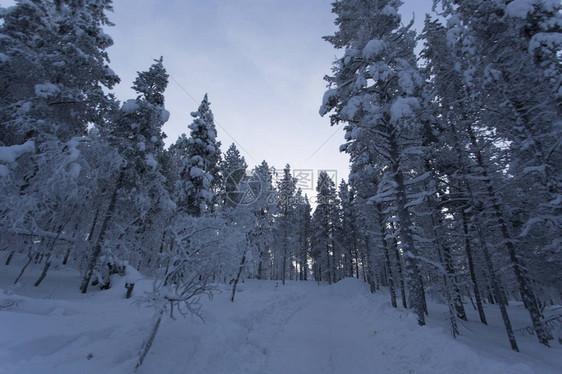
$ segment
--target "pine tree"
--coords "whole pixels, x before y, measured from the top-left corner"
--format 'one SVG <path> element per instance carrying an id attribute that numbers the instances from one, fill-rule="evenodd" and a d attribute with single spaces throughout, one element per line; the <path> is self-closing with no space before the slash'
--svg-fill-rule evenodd
<path id="1" fill-rule="evenodd" d="M 337 239 L 339 225 L 338 204 L 337 195 L 334 183 L 325 171 L 320 171 L 316 188 L 317 194 L 317 206 L 313 214 L 312 220 L 312 224 L 314 232 L 313 242 L 314 252 L 314 268 L 317 272 L 317 281 L 326 280 L 329 284 L 334 283 L 338 280 L 337 267 L 339 264 L 339 255 L 341 252 L 341 246 Z"/>
<path id="2" fill-rule="evenodd" d="M 414 236 L 419 234 L 413 224 L 411 207 L 416 205 L 422 191 L 416 191 L 414 196 L 412 189 L 419 168 L 417 155 L 423 151 L 419 142 L 420 127 L 416 115 L 422 104 L 420 99 L 422 80 L 417 68 L 414 52 L 415 36 L 408 26 L 400 26 L 401 18 L 397 11 L 402 2 L 397 0 L 372 2 L 356 0 L 334 2 L 333 12 L 337 15 L 336 24 L 339 28 L 333 36 L 324 37 L 337 48 L 345 48 L 345 55 L 334 64 L 334 76 L 326 78 L 332 88 L 326 92 L 320 114 L 324 115 L 333 110 L 331 117 L 332 123 L 347 122 L 346 144 L 341 149 L 351 154 L 362 149 L 361 144 L 368 143 L 379 155 L 376 166 L 386 171 L 380 183 L 378 193 L 372 200 L 381 202 L 386 201 L 391 197 L 395 204 L 395 212 L 400 232 L 400 241 L 405 258 L 410 288 L 410 303 L 417 313 L 420 325 L 425 324 L 424 309 L 425 299 L 418 259 L 418 248 Z"/>
<path id="3" fill-rule="evenodd" d="M 221 143 L 216 140 L 217 134 L 212 113 L 207 95 L 205 95 L 197 112 L 190 113 L 194 119 L 192 124 L 188 126 L 190 130 L 190 136 L 187 140 L 187 154 L 180 169 L 181 191 L 180 209 L 185 211 L 194 216 L 200 216 L 204 213 L 213 211 L 217 202 L 217 195 L 221 185 L 220 168 L 221 153 L 220 148 Z"/>
<path id="4" fill-rule="evenodd" d="M 341 204 L 341 236 L 339 241 L 344 247 L 342 255 L 344 264 L 343 265 L 343 277 L 353 277 L 356 272 L 356 267 L 358 266 L 357 243 L 357 235 L 355 218 L 353 214 L 354 192 L 352 188 L 350 189 L 346 181 L 342 180 L 339 186 L 338 193 L 338 197 Z"/>
<path id="5" fill-rule="evenodd" d="M 2 131 L 0 141 L 7 145 L 18 144 L 28 139 L 35 139 L 41 142 L 51 137 L 66 141 L 75 136 L 85 135 L 88 122 L 99 123 L 112 103 L 112 97 L 103 93 L 103 87 L 110 88 L 120 80 L 107 65 L 109 61 L 106 49 L 112 45 L 112 39 L 101 29 L 110 24 L 105 13 L 111 10 L 111 0 L 57 1 L 38 0 L 33 2 L 20 2 L 2 15 L 0 51 L 3 57 L 1 62 L 3 74 L 0 78 L 3 87 L 0 117 L 2 125 L 7 131 Z"/>
<path id="6" fill-rule="evenodd" d="M 272 270 L 270 267 L 273 255 L 271 248 L 274 241 L 274 230 L 275 220 L 274 216 L 277 212 L 277 206 L 273 204 L 274 188 L 272 178 L 272 172 L 266 161 L 262 161 L 262 163 L 255 168 L 249 182 L 249 186 L 252 191 L 246 195 L 252 197 L 251 209 L 255 217 L 255 226 L 252 230 L 249 237 L 251 245 L 257 249 L 253 260 L 255 267 L 254 272 L 257 279 L 266 279 L 271 278 Z"/>
<path id="7" fill-rule="evenodd" d="M 247 165 L 243 156 L 241 156 L 239 151 L 234 143 L 228 148 L 225 154 L 221 169 L 222 171 L 224 187 L 224 204 L 228 206 L 235 206 L 240 204 L 250 202 L 254 199 L 246 195 L 249 191 L 245 188 L 244 184 L 247 180 L 246 171 Z M 244 198 L 250 198 L 250 200 Z"/>
<path id="8" fill-rule="evenodd" d="M 111 2 L 103 0 L 67 1 L 18 1 L 16 5 L 1 13 L 0 38 L 0 83 L 3 88 L 0 102 L 0 145 L 15 146 L 28 151 L 15 162 L 1 167 L 10 177 L 10 189 L 2 190 L 1 199 L 8 204 L 3 205 L 2 226 L 33 233 L 40 232 L 54 237 L 42 243 L 42 248 L 48 248 L 38 255 L 45 260 L 44 272 L 36 285 L 44 278 L 60 241 L 73 235 L 80 241 L 86 229 L 77 223 L 86 215 L 78 216 L 78 211 L 92 205 L 88 199 L 97 196 L 94 190 L 99 182 L 85 176 L 94 162 L 86 158 L 96 143 L 85 137 L 89 123 L 102 124 L 116 106 L 113 96 L 104 92 L 120 80 L 107 65 L 109 61 L 106 50 L 113 42 L 103 31 L 103 27 L 110 25 L 105 14 L 111 7 Z M 70 248 L 64 252 L 70 255 Z M 29 249 L 34 252 L 33 245 Z"/>
<path id="9" fill-rule="evenodd" d="M 296 279 L 303 281 L 309 280 L 308 279 L 309 270 L 308 261 L 310 254 L 310 248 L 312 231 L 311 222 L 311 206 L 307 195 L 302 196 L 302 192 L 299 188 L 297 191 L 296 198 L 297 204 L 295 213 L 296 219 L 296 230 L 297 228 L 295 244 L 296 245 L 295 256 L 295 261 L 297 265 L 297 270 Z"/>
<path id="10" fill-rule="evenodd" d="M 101 130 L 110 143 L 117 148 L 122 161 L 118 171 L 117 183 L 113 186 L 109 205 L 103 219 L 101 228 L 88 260 L 81 287 L 82 292 L 85 293 L 101 255 L 127 258 L 131 263 L 138 264 L 143 258 L 150 262 L 150 252 L 159 248 L 159 242 L 165 229 L 164 225 L 175 209 L 175 204 L 171 201 L 165 178 L 158 160 L 163 156 L 164 148 L 162 127 L 170 115 L 164 108 L 163 93 L 167 85 L 168 76 L 163 66 L 162 57 L 145 72 L 139 72 L 132 88 L 140 95 L 136 99 L 126 101 L 122 106 L 113 123 Z M 118 219 L 124 221 L 121 225 L 123 231 L 112 239 L 115 246 L 119 242 L 118 249 L 104 248 L 104 241 L 109 233 L 109 222 L 112 218 L 115 227 Z M 121 253 L 120 248 L 129 248 L 130 253 Z M 124 201 L 117 201 L 120 196 Z"/>
<path id="11" fill-rule="evenodd" d="M 293 245 L 295 240 L 294 231 L 295 200 L 296 186 L 296 181 L 291 174 L 290 164 L 287 164 L 283 171 L 283 178 L 278 182 L 277 221 L 276 253 L 274 255 L 276 270 L 284 285 L 287 277 L 288 269 L 291 265 L 289 261 L 292 256 Z"/>
<path id="12" fill-rule="evenodd" d="M 495 224 L 502 239 L 496 246 L 504 249 L 513 268 L 520 294 L 529 312 L 538 338 L 543 344 L 548 345 L 548 333 L 544 327 L 536 293 L 532 286 L 526 263 L 542 261 L 533 254 L 538 246 L 546 254 L 560 239 L 559 231 L 560 204 L 557 192 L 561 179 L 559 168 L 553 166 L 560 163 L 561 155 L 559 146 L 555 145 L 562 129 L 557 100 L 553 94 L 552 80 L 548 80 L 546 70 L 535 64 L 541 57 L 528 53 L 529 43 L 526 34 L 513 17 L 502 17 L 507 10 L 508 15 L 514 11 L 503 2 L 462 2 L 451 12 L 455 20 L 451 31 L 463 36 L 464 54 L 469 66 L 469 78 L 465 81 L 477 106 L 486 109 L 478 113 L 478 122 L 467 127 L 469 140 L 483 184 L 486 210 L 482 211 Z M 494 175 L 495 165 L 483 150 L 482 144 L 506 142 L 509 147 L 495 153 L 510 161 L 504 162 L 503 169 L 510 176 L 509 180 Z M 523 201 L 532 201 L 537 210 L 528 207 Z M 504 189 L 505 182 L 510 185 L 512 189 Z"/>

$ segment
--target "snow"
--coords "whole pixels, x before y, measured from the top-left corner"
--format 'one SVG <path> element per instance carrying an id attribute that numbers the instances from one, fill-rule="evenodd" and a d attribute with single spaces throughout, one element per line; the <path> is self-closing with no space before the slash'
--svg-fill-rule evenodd
<path id="1" fill-rule="evenodd" d="M 80 143 L 81 138 L 75 137 L 66 143 L 69 148 L 68 154 L 67 161 L 70 162 L 76 161 L 79 157 L 80 156 L 80 152 L 78 148 L 77 148 Z"/>
<path id="2" fill-rule="evenodd" d="M 190 175 L 192 178 L 196 178 L 201 177 L 204 173 L 204 171 L 200 168 L 196 167 L 192 167 L 190 171 Z"/>
<path id="3" fill-rule="evenodd" d="M 162 122 L 167 122 L 169 120 L 170 116 L 170 112 L 168 110 L 162 109 L 160 116 Z"/>
<path id="4" fill-rule="evenodd" d="M 362 102 L 361 98 L 357 96 L 353 96 L 347 103 L 341 111 L 341 113 L 342 117 L 349 120 L 353 120 L 354 117 L 360 107 Z M 354 138 L 352 135 L 352 139 Z"/>
<path id="5" fill-rule="evenodd" d="M 495 305 L 485 305 L 489 326 L 477 323 L 477 313 L 466 304 L 469 320 L 460 324 L 461 334 L 455 341 L 449 334 L 447 324 L 447 306 L 429 300 L 428 326 L 418 327 L 414 313 L 390 307 L 387 290 L 382 289 L 371 295 L 366 284 L 356 279 L 345 279 L 333 285 L 288 281 L 286 287 L 275 281 L 245 280 L 239 287 L 235 303 L 230 303 L 229 286 L 220 286 L 212 300 L 202 300 L 204 322 L 195 317 L 171 319 L 166 315 L 145 362 L 137 373 L 246 374 L 282 374 L 367 373 L 468 374 L 490 373 L 501 374 L 557 374 L 562 364 L 562 347 L 556 343 L 550 349 L 540 345 L 534 337 L 517 335 L 522 353 L 511 352 L 501 324 L 501 317 Z M 149 333 L 154 310 L 136 305 L 144 292 L 152 289 L 152 281 L 129 267 L 126 277 L 112 276 L 112 289 L 103 292 L 94 288 L 86 295 L 78 293 L 79 271 L 56 264 L 39 288 L 32 286 L 43 265 L 33 263 L 17 285 L 12 284 L 26 258 L 16 257 L 12 265 L 3 267 L 0 278 L 0 372 L 13 374 L 36 373 L 132 373 L 143 340 Z M 510 302 L 509 311 L 516 330 L 529 324 L 528 315 L 520 303 Z M 126 281 L 135 281 L 133 300 L 124 299 Z"/>
<path id="6" fill-rule="evenodd" d="M 378 39 L 374 39 L 369 41 L 366 45 L 363 50 L 363 57 L 366 59 L 371 59 L 376 57 L 382 53 L 385 47 L 385 42 L 382 40 Z"/>
<path id="7" fill-rule="evenodd" d="M 4 165 L 0 165 L 0 177 L 5 177 L 9 175 L 9 171 L 8 167 Z"/>
<path id="8" fill-rule="evenodd" d="M 476 72 L 475 68 L 471 67 L 466 69 L 463 75 L 464 77 L 464 82 L 468 87 L 472 87 L 474 86 L 473 82 L 474 78 L 474 73 Z"/>
<path id="9" fill-rule="evenodd" d="M 529 44 L 529 51 L 534 52 L 538 48 L 545 47 L 549 49 L 559 49 L 562 45 L 562 33 L 558 33 L 550 32 L 546 33 L 542 32 L 534 35 L 531 40 Z"/>
<path id="10" fill-rule="evenodd" d="M 546 165 L 542 164 L 544 165 L 534 166 L 525 167 L 523 170 L 523 174 L 529 174 L 527 173 L 537 172 L 541 174 L 544 174 L 546 169 Z"/>
<path id="11" fill-rule="evenodd" d="M 280 282 L 248 280 L 240 284 L 235 303 L 230 302 L 229 286 L 220 286 L 213 299 L 203 301 L 204 322 L 194 317 L 170 319 L 165 317 L 150 353 L 137 373 L 209 373 L 280 374 L 369 373 L 375 368 L 377 373 L 433 373 L 438 374 L 489 373 L 506 374 L 557 373 L 562 362 L 560 345 L 548 349 L 535 342 L 533 337 L 518 336 L 522 353 L 510 352 L 496 307 L 485 305 L 490 327 L 476 323 L 477 313 L 469 309 L 469 322 L 463 322 L 459 339 L 453 340 L 446 328 L 446 306 L 430 302 L 429 326 L 418 327 L 414 314 L 390 307 L 386 289 L 371 295 L 366 284 L 356 279 L 345 279 L 331 286 L 309 282 L 288 282 L 284 287 Z M 93 290 L 84 296 L 78 292 L 79 272 L 66 267 L 54 267 L 39 288 L 31 286 L 41 269 L 41 265 L 32 265 L 17 286 L 12 284 L 24 260 L 23 256 L 9 266 L 4 266 L 0 278 L 0 373 L 130 373 L 136 362 L 142 342 L 149 332 L 154 310 L 135 305 L 141 296 L 152 288 L 152 281 L 129 267 L 126 277 L 112 276 L 112 289 L 105 291 Z M 511 303 L 510 312 L 516 329 L 528 324 L 525 310 L 516 303 Z M 132 300 L 125 300 L 125 282 L 136 282 Z"/>
<path id="12" fill-rule="evenodd" d="M 534 10 L 534 6 L 538 0 L 514 0 L 506 6 L 506 15 L 516 18 L 526 18 L 528 14 Z"/>
<path id="13" fill-rule="evenodd" d="M 80 173 L 82 168 L 80 164 L 74 162 L 69 165 L 69 172 L 71 176 L 75 179 L 79 177 Z"/>
<path id="14" fill-rule="evenodd" d="M 60 93 L 60 90 L 58 86 L 54 84 L 50 83 L 46 83 L 42 84 L 39 84 L 35 85 L 35 93 L 38 97 L 47 98 L 54 96 Z"/>
<path id="15" fill-rule="evenodd" d="M 151 167 L 154 168 L 156 168 L 158 165 L 158 163 L 152 154 L 147 154 L 145 160 L 146 164 Z"/>
<path id="16" fill-rule="evenodd" d="M 136 100 L 132 99 L 128 99 L 130 100 L 125 101 L 122 106 L 121 109 L 124 113 L 129 114 L 133 113 L 139 110 L 141 108 L 140 107 Z"/>
<path id="17" fill-rule="evenodd" d="M 336 97 L 338 93 L 337 89 L 329 89 L 324 93 L 321 106 L 319 112 L 320 115 L 323 116 L 328 113 L 331 109 L 331 103 Z"/>
<path id="18" fill-rule="evenodd" d="M 398 14 L 397 8 L 391 5 L 387 5 L 381 10 L 381 14 L 389 16 L 397 16 Z"/>
<path id="19" fill-rule="evenodd" d="M 21 145 L 4 146 L 0 146 L 0 162 L 9 163 L 14 162 L 17 158 L 26 153 L 35 153 L 35 143 L 32 141 L 28 141 Z"/>
<path id="20" fill-rule="evenodd" d="M 406 71 L 399 71 L 398 74 L 398 84 L 405 94 L 409 95 L 413 94 L 415 86 L 410 72 Z"/>
<path id="21" fill-rule="evenodd" d="M 117 75 L 111 68 L 107 67 L 105 68 L 106 70 L 106 74 L 110 77 L 117 77 Z"/>
<path id="22" fill-rule="evenodd" d="M 418 99 L 411 97 L 398 97 L 392 105 L 390 109 L 391 119 L 392 122 L 397 122 L 403 118 L 412 116 L 415 110 L 419 109 L 420 105 Z"/>
<path id="23" fill-rule="evenodd" d="M 382 61 L 378 61 L 374 63 L 369 67 L 369 71 L 374 82 L 375 81 L 379 81 L 379 80 L 383 81 L 389 78 L 392 73 L 391 69 L 390 69 L 389 65 Z"/>

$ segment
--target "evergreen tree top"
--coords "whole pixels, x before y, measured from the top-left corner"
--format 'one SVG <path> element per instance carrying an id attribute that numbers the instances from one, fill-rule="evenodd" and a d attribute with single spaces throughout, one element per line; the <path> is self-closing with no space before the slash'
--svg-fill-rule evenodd
<path id="1" fill-rule="evenodd" d="M 150 66 L 149 70 L 144 72 L 138 72 L 138 75 L 134 82 L 132 88 L 150 103 L 150 104 L 162 106 L 164 105 L 164 92 L 168 84 L 168 75 L 163 65 L 163 57 L 156 59 L 154 64 Z"/>

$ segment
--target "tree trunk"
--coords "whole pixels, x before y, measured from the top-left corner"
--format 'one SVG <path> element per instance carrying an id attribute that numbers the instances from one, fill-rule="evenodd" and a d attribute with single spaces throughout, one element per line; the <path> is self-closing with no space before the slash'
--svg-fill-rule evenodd
<path id="1" fill-rule="evenodd" d="M 365 263 L 367 277 L 367 281 L 370 286 L 370 290 L 372 294 L 376 292 L 376 283 L 375 276 L 373 268 L 372 258 L 371 256 L 372 254 L 369 243 L 369 239 L 367 235 L 365 236 L 366 248 L 365 246 L 366 255 L 366 265 Z"/>
<path id="2" fill-rule="evenodd" d="M 239 267 L 236 278 L 235 279 L 233 283 L 233 286 L 231 298 L 231 302 L 234 302 L 235 295 L 237 286 L 241 275 L 243 270 L 246 259 L 246 251 L 244 251 Z"/>
<path id="3" fill-rule="evenodd" d="M 401 260 L 401 256 L 399 252 L 397 242 L 395 238 L 393 241 L 393 246 L 395 257 L 396 262 L 397 264 L 398 274 L 400 285 L 401 293 L 401 297 L 403 308 L 407 309 L 407 300 L 406 295 L 405 284 Z"/>
<path id="4" fill-rule="evenodd" d="M 139 359 L 135 367 L 134 372 L 143 364 L 144 360 L 152 345 L 161 323 L 163 315 L 164 309 L 163 307 L 156 315 L 156 320 L 153 327 L 150 335 L 147 340 L 143 344 L 139 357 Z"/>
<path id="5" fill-rule="evenodd" d="M 395 286 L 394 278 L 392 272 L 392 268 L 391 263 L 388 246 L 386 242 L 385 236 L 384 223 L 382 216 L 382 208 L 380 204 L 376 204 L 377 212 L 382 245 L 385 258 L 385 263 L 387 270 L 387 275 L 390 294 L 391 301 L 391 305 L 396 308 L 397 304 Z"/>
<path id="6" fill-rule="evenodd" d="M 109 205 L 102 223 L 99 234 L 94 245 L 94 249 L 87 266 L 80 288 L 82 293 L 86 293 L 96 264 L 102 251 L 104 239 L 116 206 L 116 201 L 119 190 L 121 189 L 126 169 L 122 168 L 119 175 L 115 188 L 112 193 Z"/>
<path id="7" fill-rule="evenodd" d="M 407 197 L 403 174 L 400 168 L 400 156 L 396 140 L 393 136 L 389 139 L 390 145 L 390 150 L 392 161 L 392 169 L 394 182 L 396 183 L 396 206 L 400 227 L 400 237 L 405 257 L 405 263 L 408 275 L 410 305 L 415 311 L 418 316 L 418 322 L 421 326 L 425 325 L 424 291 L 421 282 L 421 276 L 418 265 L 417 252 L 411 230 L 413 224 L 410 217 L 410 213 L 407 207 Z"/>
<path id="8" fill-rule="evenodd" d="M 51 264 L 52 251 L 56 242 L 58 238 L 62 232 L 64 225 L 59 225 L 56 236 L 50 244 L 46 261 L 42 272 L 40 276 L 34 284 L 35 287 L 38 287 L 46 276 Z"/>
<path id="9" fill-rule="evenodd" d="M 469 126 L 469 133 L 472 145 L 475 150 L 477 165 L 480 167 L 488 195 L 491 201 L 493 212 L 496 222 L 500 229 L 504 244 L 509 254 L 513 267 L 516 279 L 518 283 L 522 299 L 530 315 L 538 341 L 546 346 L 550 346 L 548 340 L 549 335 L 542 321 L 543 317 L 538 305 L 536 297 L 524 273 L 520 262 L 516 252 L 515 247 L 502 212 L 494 189 L 491 183 L 481 152 L 477 150 L 477 145 L 476 137 Z M 501 298 L 503 294 L 499 293 L 497 297 Z"/>
<path id="10" fill-rule="evenodd" d="M 517 344 L 509 317 L 507 313 L 506 306 L 502 297 L 501 296 L 497 299 L 500 309 L 501 313 L 512 350 L 519 352 Z M 487 268 L 490 275 L 492 279 L 492 285 L 496 294 L 500 295 L 501 291 L 498 279 L 492 264 L 491 257 L 488 249 L 483 239 L 483 235 L 480 238 L 482 244 L 482 248 Z"/>
<path id="11" fill-rule="evenodd" d="M 16 251 L 14 250 L 12 250 L 9 254 L 6 260 L 5 264 L 6 266 L 9 265 Z"/>
<path id="12" fill-rule="evenodd" d="M 22 268 L 17 278 L 15 279 L 14 284 L 17 284 L 20 279 L 23 275 L 26 269 L 33 260 L 33 256 L 34 255 L 30 254 L 28 256 L 28 261 Z"/>
<path id="13" fill-rule="evenodd" d="M 51 265 L 51 255 L 50 253 L 47 257 L 44 267 L 40 276 L 34 284 L 35 287 L 38 287 L 46 276 L 49 269 Z"/>
<path id="14" fill-rule="evenodd" d="M 465 248 L 471 280 L 473 284 L 473 290 L 477 308 L 479 315 L 480 321 L 487 326 L 487 322 L 483 306 L 476 276 L 473 258 L 472 253 L 472 247 L 468 227 L 468 219 L 467 214 L 463 208 L 461 208 L 462 219 L 463 229 L 465 241 Z"/>
<path id="15" fill-rule="evenodd" d="M 460 166 L 462 174 L 462 182 L 466 190 L 470 204 L 473 209 L 477 209 L 476 200 L 469 182 L 468 181 L 468 173 L 465 160 L 468 157 L 464 155 L 464 150 L 457 136 L 457 131 L 453 125 L 451 133 L 453 137 L 454 146 L 458 157 L 458 165 Z M 474 218 L 474 223 L 480 244 L 481 249 L 484 256 L 486 267 L 491 279 L 492 286 L 499 295 L 500 289 L 499 282 L 492 263 L 490 254 L 483 233 L 481 225 L 478 219 Z M 498 299 L 500 310 L 506 331 L 512 350 L 519 352 L 519 351 L 510 320 L 504 302 Z"/>

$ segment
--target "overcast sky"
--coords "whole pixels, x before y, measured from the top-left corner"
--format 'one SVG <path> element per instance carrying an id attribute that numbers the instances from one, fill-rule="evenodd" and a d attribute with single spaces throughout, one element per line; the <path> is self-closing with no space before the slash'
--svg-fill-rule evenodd
<path id="1" fill-rule="evenodd" d="M 116 91 L 119 99 L 134 98 L 134 93 L 129 89 L 137 71 L 147 69 L 153 59 L 164 55 L 164 64 L 170 76 L 170 83 L 165 94 L 167 108 L 171 114 L 169 122 L 164 127 L 168 143 L 174 142 L 192 120 L 189 113 L 196 110 L 204 94 L 208 93 L 223 151 L 235 141 L 251 168 L 265 159 L 271 165 L 281 169 L 287 162 L 295 169 L 313 169 L 315 179 L 319 169 L 338 170 L 338 182 L 348 174 L 348 157 L 338 152 L 339 145 L 343 142 L 343 130 L 331 127 L 328 118 L 320 118 L 318 111 L 325 88 L 323 76 L 329 73 L 333 60 L 342 53 L 320 38 L 334 32 L 335 28 L 330 0 L 124 0 L 119 0 L 114 3 L 115 12 L 109 17 L 116 25 L 107 30 L 116 43 L 109 51 L 113 70 L 121 77 L 122 82 Z M 404 23 L 409 21 L 415 11 L 418 26 L 423 21 L 425 12 L 429 12 L 431 0 L 406 0 L 402 10 Z"/>

